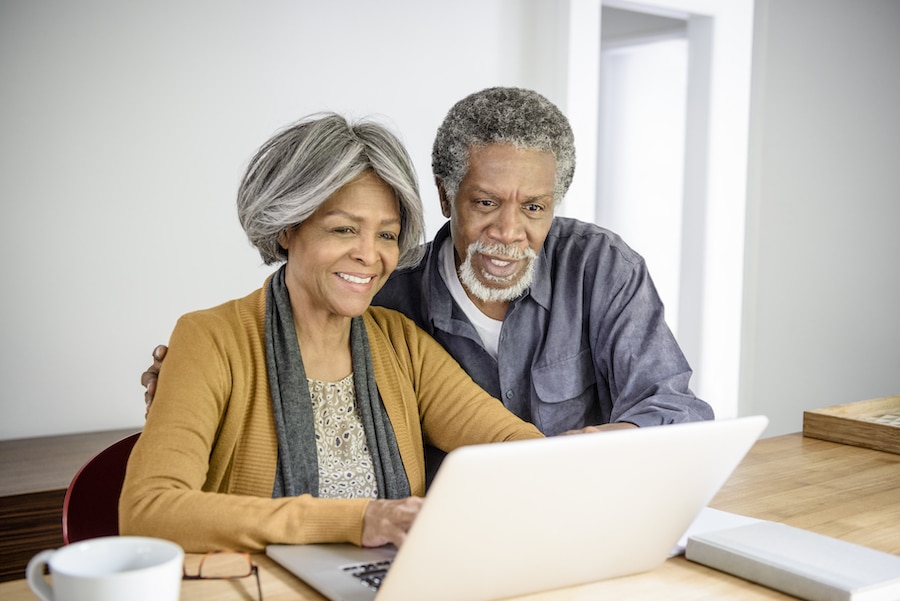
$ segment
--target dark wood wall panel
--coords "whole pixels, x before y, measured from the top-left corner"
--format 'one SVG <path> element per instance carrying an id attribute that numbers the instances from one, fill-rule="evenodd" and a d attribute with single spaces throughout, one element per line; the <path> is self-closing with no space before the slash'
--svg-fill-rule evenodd
<path id="1" fill-rule="evenodd" d="M 24 578 L 27 562 L 37 553 L 46 549 L 55 549 L 63 545 L 61 522 L 63 502 L 66 490 L 57 490 L 0 497 L 0 564 L 0 582 Z"/>
<path id="2" fill-rule="evenodd" d="M 24 578 L 24 571 L 28 561 L 39 551 L 62 547 L 62 509 L 66 488 L 82 465 L 104 448 L 137 430 L 130 429 L 0 441 L 0 582 Z"/>

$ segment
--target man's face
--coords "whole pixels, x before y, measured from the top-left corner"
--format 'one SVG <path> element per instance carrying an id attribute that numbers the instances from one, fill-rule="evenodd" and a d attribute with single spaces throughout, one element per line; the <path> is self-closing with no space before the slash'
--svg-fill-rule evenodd
<path id="1" fill-rule="evenodd" d="M 450 218 L 456 264 L 460 271 L 461 281 L 475 304 L 485 311 L 485 305 L 504 305 L 518 296 L 530 285 L 534 261 L 544 242 L 552 222 L 554 207 L 554 188 L 557 162 L 551 153 L 531 150 L 520 150 L 506 143 L 470 148 L 468 171 L 460 186 L 452 208 L 442 193 L 441 203 L 444 216 Z"/>

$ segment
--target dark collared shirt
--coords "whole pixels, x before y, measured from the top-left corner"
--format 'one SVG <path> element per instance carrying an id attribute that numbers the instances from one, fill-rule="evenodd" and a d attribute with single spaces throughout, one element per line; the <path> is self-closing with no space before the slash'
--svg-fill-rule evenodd
<path id="1" fill-rule="evenodd" d="M 402 311 L 444 346 L 480 386 L 498 398 L 516 415 L 535 424 L 546 435 L 609 422 L 628 422 L 644 426 L 713 419 L 713 410 L 689 390 L 690 367 L 664 319 L 663 305 L 649 275 L 644 260 L 613 233 L 598 226 L 556 216 L 536 263 L 534 280 L 529 290 L 509 305 L 501 330 L 497 360 L 484 349 L 478 333 L 452 298 L 439 272 L 439 249 L 449 234 L 449 223 L 441 228 L 419 266 L 395 272 L 372 303 Z"/>

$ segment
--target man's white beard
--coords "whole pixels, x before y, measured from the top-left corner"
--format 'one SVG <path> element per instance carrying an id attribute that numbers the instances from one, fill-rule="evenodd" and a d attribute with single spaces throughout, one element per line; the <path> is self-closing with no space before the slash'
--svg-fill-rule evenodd
<path id="1" fill-rule="evenodd" d="M 521 296 L 533 281 L 536 255 L 535 251 L 529 247 L 522 251 L 512 245 L 486 245 L 477 240 L 468 246 L 465 259 L 460 266 L 458 270 L 460 281 L 469 292 L 478 299 L 484 302 L 509 302 Z M 524 270 L 510 286 L 495 288 L 484 285 L 476 276 L 472 263 L 472 258 L 475 253 L 506 257 L 517 260 L 526 259 L 527 263 Z M 500 283 L 512 281 L 518 273 L 506 278 L 499 278 L 483 271 L 482 275 L 486 279 Z"/>

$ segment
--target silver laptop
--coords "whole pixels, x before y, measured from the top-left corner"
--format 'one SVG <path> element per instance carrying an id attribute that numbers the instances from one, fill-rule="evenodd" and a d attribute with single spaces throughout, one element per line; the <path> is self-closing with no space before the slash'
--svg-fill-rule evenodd
<path id="1" fill-rule="evenodd" d="M 448 454 L 400 551 L 388 547 L 368 549 L 342 544 L 270 545 L 266 554 L 332 601 L 490 601 L 652 570 L 664 562 L 683 533 L 720 488 L 769 423 L 764 416 L 741 418 L 465 447 Z"/>

